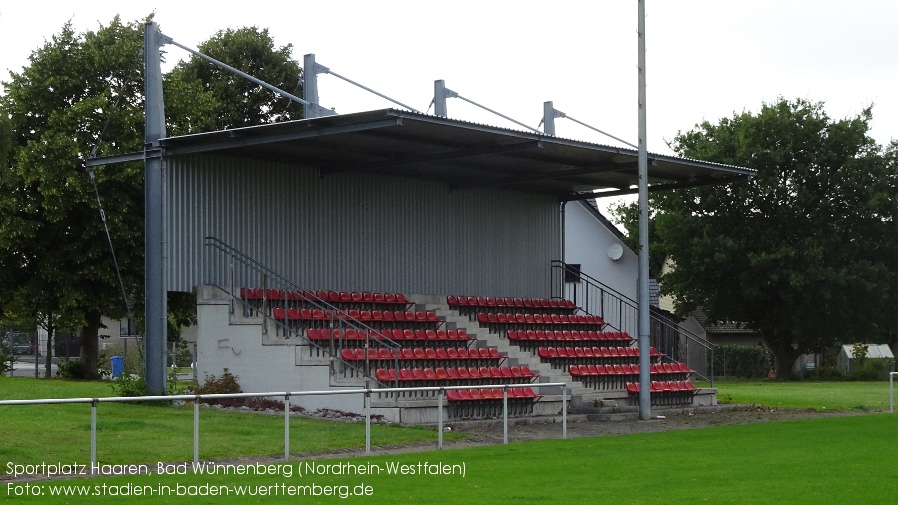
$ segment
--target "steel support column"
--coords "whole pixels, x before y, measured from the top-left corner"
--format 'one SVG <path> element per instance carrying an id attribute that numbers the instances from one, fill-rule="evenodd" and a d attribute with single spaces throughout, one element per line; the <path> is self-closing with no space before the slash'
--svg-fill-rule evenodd
<path id="1" fill-rule="evenodd" d="M 144 48 L 145 68 L 145 233 L 145 370 L 147 391 L 153 394 L 164 394 L 166 390 L 166 356 L 167 326 L 166 322 L 167 302 L 164 242 L 164 167 L 160 139 L 166 136 L 161 67 L 161 34 L 155 22 L 147 22 L 145 26 Z"/>
<path id="2" fill-rule="evenodd" d="M 649 277 L 648 196 L 647 151 L 646 78 L 645 59 L 645 0 L 638 0 L 638 174 L 639 240 L 638 263 L 638 340 L 640 349 L 639 358 L 640 371 L 639 376 L 639 419 L 644 420 L 651 419 L 650 380 L 650 330 Z"/>

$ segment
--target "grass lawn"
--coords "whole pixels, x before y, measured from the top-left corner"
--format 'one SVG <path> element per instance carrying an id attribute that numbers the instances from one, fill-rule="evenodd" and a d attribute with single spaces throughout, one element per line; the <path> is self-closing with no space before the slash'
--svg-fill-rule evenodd
<path id="1" fill-rule="evenodd" d="M 178 407 L 141 404 L 102 403 L 98 405 L 97 460 L 106 463 L 130 463 L 191 460 L 193 456 L 193 405 Z M 90 463 L 90 404 L 59 404 L 55 405 L 0 406 L 0 465 L 12 461 L 23 464 L 57 461 Z M 284 454 L 284 420 L 282 415 L 267 415 L 202 408 L 200 412 L 200 457 L 206 459 L 252 455 Z M 295 417 L 291 421 L 291 452 L 304 452 L 361 447 L 365 444 L 364 423 L 347 423 Z M 107 397 L 114 395 L 110 385 L 100 382 L 81 382 L 20 378 L 0 378 L 0 399 Z M 434 430 L 412 427 L 372 425 L 372 445 L 388 446 L 411 442 L 432 441 L 436 444 L 437 435 Z M 446 439 L 462 437 L 455 433 L 446 433 Z"/>
<path id="2" fill-rule="evenodd" d="M 375 464 L 384 469 L 380 475 L 298 475 L 307 461 L 280 468 L 272 475 L 146 475 L 39 483 L 28 490 L 42 496 L 16 496 L 26 491 L 22 484 L 2 484 L 0 495 L 18 503 L 140 503 L 285 503 L 290 501 L 394 504 L 405 503 L 544 504 L 548 503 L 631 504 L 814 504 L 892 504 L 898 502 L 898 467 L 894 464 L 897 417 L 887 414 L 862 415 L 586 439 L 553 440 L 457 450 L 343 460 L 369 469 Z M 419 463 L 463 465 L 464 475 L 389 475 L 388 464 L 405 464 L 417 469 Z M 134 496 L 135 485 L 158 491 L 164 485 L 171 489 L 172 496 Z M 77 491 L 105 492 L 106 496 L 51 498 L 50 492 Z M 319 495 L 329 490 L 338 494 L 369 491 L 371 495 L 346 498 Z M 175 496 L 179 489 L 185 493 L 229 492 L 227 496 Z M 305 490 L 294 486 L 312 486 L 304 492 L 318 492 L 319 496 L 283 496 L 292 491 L 300 494 Z M 260 487 L 271 495 L 248 498 L 235 493 L 260 492 Z M 113 492 L 127 492 L 132 496 L 108 496 Z M 337 460 L 324 461 L 332 466 Z"/>
<path id="3" fill-rule="evenodd" d="M 718 399 L 721 403 L 750 404 L 760 404 L 771 407 L 809 408 L 817 410 L 857 410 L 866 411 L 889 410 L 889 381 L 869 382 L 826 382 L 798 381 L 792 382 L 770 381 L 715 381 L 715 387 L 719 388 Z"/>
<path id="4" fill-rule="evenodd" d="M 881 504 L 898 503 L 898 466 L 895 461 L 898 415 L 879 413 L 864 415 L 738 425 L 702 429 L 535 442 L 399 455 L 317 461 L 335 469 L 340 461 L 381 472 L 377 475 L 306 475 L 308 460 L 276 467 L 266 475 L 257 475 L 250 457 L 244 474 L 137 475 L 29 483 L 0 481 L 0 502 L 31 503 L 180 503 L 201 504 L 306 502 L 395 503 L 543 504 L 547 503 L 650 504 Z M 103 464 L 190 460 L 192 453 L 192 409 L 141 405 L 100 404 L 99 460 Z M 0 406 L 0 475 L 9 473 L 9 463 L 89 462 L 89 409 L 88 405 Z M 738 382 L 717 382 L 721 398 L 730 402 L 834 410 L 874 410 L 888 407 L 888 383 Z M 279 454 L 282 449 L 283 417 L 204 410 L 201 414 L 201 457 L 205 460 L 243 455 Z M 363 445 L 363 425 L 294 419 L 291 430 L 293 452 Z M 0 379 L 0 398 L 112 396 L 108 385 L 25 379 Z M 437 438 L 431 430 L 379 426 L 372 439 L 375 445 Z M 464 475 L 398 474 L 388 472 L 391 464 L 415 470 L 432 463 L 463 469 Z M 89 493 L 81 496 L 57 496 L 53 493 Z"/>

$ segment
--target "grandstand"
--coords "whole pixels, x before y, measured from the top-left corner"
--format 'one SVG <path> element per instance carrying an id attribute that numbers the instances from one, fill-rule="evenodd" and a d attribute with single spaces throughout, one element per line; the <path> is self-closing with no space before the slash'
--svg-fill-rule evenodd
<path id="1" fill-rule="evenodd" d="M 220 374 L 224 368 L 239 376 L 245 391 L 337 390 L 367 385 L 373 388 L 427 385 L 472 386 L 446 395 L 445 414 L 453 419 L 496 417 L 503 390 L 477 389 L 482 384 L 504 385 L 512 415 L 553 415 L 561 409 L 560 389 L 530 387 L 535 382 L 568 382 L 571 408 L 585 410 L 597 404 L 624 408 L 633 401 L 638 365 L 630 331 L 623 323 L 578 296 L 556 272 L 560 263 L 565 268 L 564 203 L 594 197 L 596 189 L 622 195 L 636 184 L 636 151 L 475 124 L 417 113 L 385 109 L 160 140 L 165 162 L 167 289 L 198 292 L 198 366 L 201 373 Z M 691 385 L 693 369 L 657 351 L 652 363 L 652 403 L 663 407 L 683 407 L 714 402 L 713 390 L 696 391 Z M 738 168 L 653 154 L 648 181 L 659 189 L 725 182 L 749 173 Z M 411 423 L 435 420 L 437 401 L 433 393 L 373 394 L 372 407 L 389 420 Z M 361 411 L 360 397 L 305 397 L 303 407 Z"/>

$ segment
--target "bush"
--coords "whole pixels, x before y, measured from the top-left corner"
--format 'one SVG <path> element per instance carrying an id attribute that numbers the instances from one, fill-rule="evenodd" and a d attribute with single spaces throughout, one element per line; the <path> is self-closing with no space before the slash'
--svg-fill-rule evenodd
<path id="1" fill-rule="evenodd" d="M 123 373 L 112 382 L 111 386 L 116 396 L 123 397 L 134 397 L 146 395 L 146 382 L 143 373 L 137 374 Z"/>
<path id="2" fill-rule="evenodd" d="M 76 359 L 70 360 L 66 358 L 62 358 L 58 364 L 56 373 L 57 377 L 65 379 L 84 379 L 84 374 L 79 361 Z"/>
<path id="3" fill-rule="evenodd" d="M 19 359 L 18 358 L 9 345 L 3 344 L 0 347 L 0 375 L 4 375 L 12 370 L 15 362 Z"/>
<path id="4" fill-rule="evenodd" d="M 871 381 L 887 379 L 889 374 L 893 369 L 894 363 L 892 359 L 885 358 L 881 359 L 873 359 L 868 358 L 864 359 L 855 360 L 856 366 L 848 371 L 847 380 L 858 381 Z"/>
<path id="5" fill-rule="evenodd" d="M 830 364 L 822 366 L 810 372 L 807 378 L 810 380 L 819 381 L 840 381 L 845 380 L 845 376 L 840 372 L 836 366 Z"/>
<path id="6" fill-rule="evenodd" d="M 713 357 L 713 364 L 714 374 L 718 376 L 745 378 L 762 378 L 767 377 L 768 372 L 773 365 L 774 361 L 773 355 L 765 348 L 758 346 L 720 345 L 715 350 Z M 709 353 L 709 363 L 711 358 Z"/>
<path id="7" fill-rule="evenodd" d="M 171 352 L 167 352 L 167 366 L 172 367 L 189 367 L 193 361 L 193 357 L 185 341 L 179 341 L 176 346 L 176 354 L 173 361 L 173 357 Z"/>
<path id="8" fill-rule="evenodd" d="M 232 374 L 225 368 L 222 375 L 218 377 L 213 374 L 205 374 L 203 385 L 196 388 L 194 394 L 229 394 L 242 392 L 238 382 L 239 377 Z M 222 399 L 202 400 L 203 403 L 212 404 L 217 404 L 230 407 L 233 406 L 241 406 L 245 404 L 245 399 L 241 398 L 230 398 L 226 399 Z"/>
<path id="9" fill-rule="evenodd" d="M 116 396 L 125 397 L 134 397 L 147 395 L 147 385 L 143 366 L 129 365 L 135 361 L 125 360 L 125 366 L 122 374 L 112 381 L 111 386 Z M 167 395 L 174 395 L 182 394 L 186 391 L 177 380 L 177 373 L 174 369 L 169 369 L 166 385 Z"/>

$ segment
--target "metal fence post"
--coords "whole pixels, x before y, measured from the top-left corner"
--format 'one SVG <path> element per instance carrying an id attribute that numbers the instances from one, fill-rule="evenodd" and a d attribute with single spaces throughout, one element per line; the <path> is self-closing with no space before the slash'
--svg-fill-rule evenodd
<path id="1" fill-rule="evenodd" d="M 290 396 L 288 391 L 284 395 L 284 420 L 285 424 L 284 445 L 284 461 L 287 462 L 289 461 L 290 451 Z"/>
<path id="2" fill-rule="evenodd" d="M 438 392 L 438 449 L 442 449 L 443 445 L 443 398 L 444 390 L 442 386 Z"/>
<path id="3" fill-rule="evenodd" d="M 196 394 L 194 401 L 194 417 L 193 422 L 194 426 L 193 449 L 193 459 L 194 463 L 199 463 L 199 414 L 200 396 Z"/>
<path id="4" fill-rule="evenodd" d="M 894 384 L 894 376 L 896 372 L 891 372 L 889 375 L 889 383 L 890 413 L 894 413 L 894 392 L 893 388 Z"/>
<path id="5" fill-rule="evenodd" d="M 562 385 L 562 423 L 563 429 L 562 438 L 565 439 L 567 438 L 567 398 L 566 383 Z"/>
<path id="6" fill-rule="evenodd" d="M 96 440 L 97 426 L 97 407 L 98 399 L 93 397 L 91 405 L 91 428 L 90 443 L 91 465 L 91 475 L 93 475 L 97 462 Z"/>
<path id="7" fill-rule="evenodd" d="M 365 454 L 370 456 L 371 450 L 371 415 L 370 411 L 371 401 L 371 392 L 370 388 L 366 389 L 365 396 L 365 439 L 366 443 Z"/>
<path id="8" fill-rule="evenodd" d="M 503 388 L 503 444 L 508 444 L 508 399 L 507 384 Z"/>

